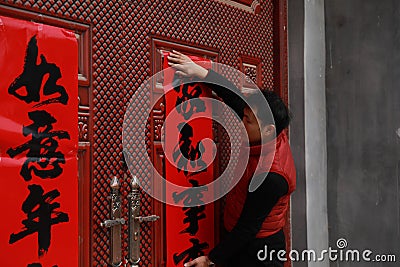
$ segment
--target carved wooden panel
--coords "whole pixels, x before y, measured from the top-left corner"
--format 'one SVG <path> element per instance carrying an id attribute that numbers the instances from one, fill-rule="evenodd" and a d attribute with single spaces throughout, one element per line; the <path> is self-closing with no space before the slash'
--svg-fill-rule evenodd
<path id="1" fill-rule="evenodd" d="M 261 67 L 261 59 L 253 57 L 242 55 L 241 58 L 241 72 L 243 72 L 246 76 L 244 80 L 241 85 L 243 91 L 246 91 L 246 89 L 254 89 L 255 85 L 259 87 L 260 87 L 262 82 Z"/>

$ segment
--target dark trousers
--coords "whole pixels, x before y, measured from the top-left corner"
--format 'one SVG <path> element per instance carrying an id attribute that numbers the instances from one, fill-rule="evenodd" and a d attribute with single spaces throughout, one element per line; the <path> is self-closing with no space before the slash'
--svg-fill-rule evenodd
<path id="1" fill-rule="evenodd" d="M 284 267 L 284 261 L 279 260 L 277 254 L 279 250 L 285 250 L 285 238 L 282 230 L 276 234 L 272 237 L 262 238 L 258 238 L 252 241 L 246 245 L 244 250 L 237 254 L 233 256 L 227 264 L 222 267 Z M 267 252 L 267 256 L 265 256 L 265 251 Z M 261 260 L 257 257 L 260 256 Z M 275 251 L 271 253 L 273 249 Z M 261 259 L 265 257 L 265 260 Z M 259 251 L 262 250 L 262 252 Z"/>

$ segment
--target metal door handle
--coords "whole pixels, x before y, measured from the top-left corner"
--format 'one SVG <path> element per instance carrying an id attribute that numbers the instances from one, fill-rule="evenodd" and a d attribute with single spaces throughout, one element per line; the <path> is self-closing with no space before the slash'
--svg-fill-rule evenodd
<path id="1" fill-rule="evenodd" d="M 142 222 L 153 222 L 159 219 L 160 217 L 156 215 L 149 215 L 151 216 L 141 217 L 141 216 L 134 218 L 137 220 L 141 223 Z"/>
<path id="2" fill-rule="evenodd" d="M 106 220 L 100 224 L 102 225 L 100 226 L 108 228 L 112 227 L 116 225 L 125 224 L 125 220 L 122 218 L 117 218 L 119 219 L 111 220 Z"/>
<path id="3" fill-rule="evenodd" d="M 110 208 L 111 214 L 111 219 L 103 221 L 100 225 L 104 227 L 110 228 L 111 242 L 110 260 L 110 264 L 114 267 L 121 266 L 122 262 L 121 247 L 121 225 L 125 223 L 125 220 L 121 216 L 121 200 L 119 191 L 120 185 L 119 181 L 115 175 L 110 184 L 111 190 L 110 198 L 111 198 Z"/>
<path id="4" fill-rule="evenodd" d="M 129 206 L 129 254 L 128 263 L 132 265 L 137 265 L 140 260 L 140 223 L 145 222 L 151 222 L 155 221 L 161 217 L 154 215 L 143 217 L 139 216 L 140 210 L 140 194 L 138 180 L 136 176 L 133 176 L 131 183 L 131 192 L 128 196 L 129 199 L 130 197 Z"/>

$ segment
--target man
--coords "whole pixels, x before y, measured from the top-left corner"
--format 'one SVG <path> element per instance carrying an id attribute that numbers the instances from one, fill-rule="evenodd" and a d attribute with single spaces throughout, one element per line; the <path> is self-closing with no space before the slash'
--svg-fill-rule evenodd
<path id="1" fill-rule="evenodd" d="M 215 264 L 232 267 L 237 266 L 255 267 L 262 266 L 283 266 L 284 261 L 277 256 L 278 250 L 285 250 L 285 240 L 283 229 L 291 193 L 295 190 L 296 184 L 295 168 L 287 136 L 284 130 L 289 124 L 290 119 L 288 109 L 280 98 L 272 92 L 263 90 L 262 95 L 268 103 L 273 116 L 265 116 L 265 101 L 260 101 L 259 96 L 249 95 L 245 101 L 241 98 L 239 89 L 226 79 L 212 70 L 208 70 L 192 61 L 189 57 L 174 50 L 168 57 L 169 65 L 176 69 L 176 74 L 185 77 L 194 77 L 202 79 L 229 106 L 235 111 L 242 120 L 248 136 L 248 142 L 249 158 L 243 175 L 237 184 L 227 195 L 224 213 L 224 224 L 229 233 L 224 240 L 211 250 L 208 256 L 202 256 L 188 262 L 184 266 L 190 266 L 203 267 Z M 253 178 L 262 182 L 254 191 L 248 190 Z M 271 152 L 271 142 L 275 143 L 275 150 Z M 273 249 L 276 253 L 270 253 Z"/>

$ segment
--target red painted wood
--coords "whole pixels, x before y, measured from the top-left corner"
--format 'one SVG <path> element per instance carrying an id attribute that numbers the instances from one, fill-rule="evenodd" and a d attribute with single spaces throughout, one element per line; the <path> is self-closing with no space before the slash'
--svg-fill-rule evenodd
<path id="1" fill-rule="evenodd" d="M 273 0 L 273 7 L 274 5 L 273 14 L 274 18 L 273 22 L 274 44 L 274 75 L 275 80 L 274 81 L 275 86 L 274 91 L 279 94 L 287 105 L 289 100 L 288 97 L 288 47 L 287 40 L 288 42 L 287 29 L 287 0 Z M 286 220 L 286 224 L 284 228 L 285 235 L 286 241 L 286 250 L 290 252 L 291 246 L 291 229 L 290 212 L 287 213 Z M 288 267 L 293 266 L 289 258 L 284 267 Z M 290 211 L 290 205 L 288 210 Z"/>
<path id="2" fill-rule="evenodd" d="M 215 61 L 240 69 L 241 65 L 241 54 L 260 60 L 259 77 L 261 87 L 272 90 L 277 85 L 282 96 L 287 100 L 287 51 L 285 39 L 287 35 L 279 25 L 286 25 L 286 1 L 270 0 L 261 1 L 260 13 L 249 12 L 217 1 L 203 0 L 196 1 L 174 0 L 163 1 L 162 5 L 159 1 L 97 0 L 93 1 L 79 0 L 42 1 L 12 1 L 0 0 L 0 13 L 54 25 L 72 29 L 78 32 L 89 30 L 87 51 L 82 53 L 89 58 L 88 68 L 79 67 L 84 75 L 80 80 L 80 93 L 82 105 L 89 108 L 88 127 L 88 141 L 90 145 L 90 166 L 87 171 L 91 193 L 88 197 L 90 213 L 86 214 L 90 221 L 90 227 L 82 226 L 89 235 L 90 247 L 83 252 L 90 261 L 90 266 L 106 266 L 109 257 L 108 253 L 109 241 L 108 231 L 100 227 L 100 222 L 108 218 L 109 180 L 114 174 L 121 178 L 122 198 L 126 199 L 129 186 L 129 175 L 121 167 L 119 163 L 122 159 L 121 131 L 125 108 L 130 98 L 143 81 L 156 71 L 158 65 L 155 59 L 153 45 L 156 39 L 161 42 L 172 43 L 182 50 L 194 48 L 201 51 L 197 55 L 214 57 Z M 163 235 L 161 223 L 156 223 L 142 228 L 142 259 L 141 266 L 162 266 L 164 252 L 161 244 Z M 162 161 L 162 154 L 159 150 L 160 138 L 158 122 L 151 119 L 149 127 L 149 153 L 154 160 Z M 143 193 L 141 212 L 143 216 L 163 211 L 163 206 L 150 198 L 147 194 Z M 219 162 L 222 171 L 230 158 L 227 153 L 221 153 Z M 150 166 L 143 164 L 142 171 L 136 175 L 151 177 Z M 224 151 L 226 146 L 222 132 L 217 131 L 220 135 L 218 144 Z M 151 94 L 139 96 L 137 102 L 148 102 Z M 127 202 L 123 201 L 124 214 L 127 214 Z M 123 226 L 124 238 L 128 235 L 126 226 Z M 137 116 L 148 116 L 139 111 Z M 283 12 L 274 12 L 278 6 Z M 235 82 L 236 77 L 226 74 Z M 127 241 L 123 243 L 126 251 Z M 85 85 L 84 76 L 88 81 Z M 160 163 L 154 164 L 160 167 Z"/>

